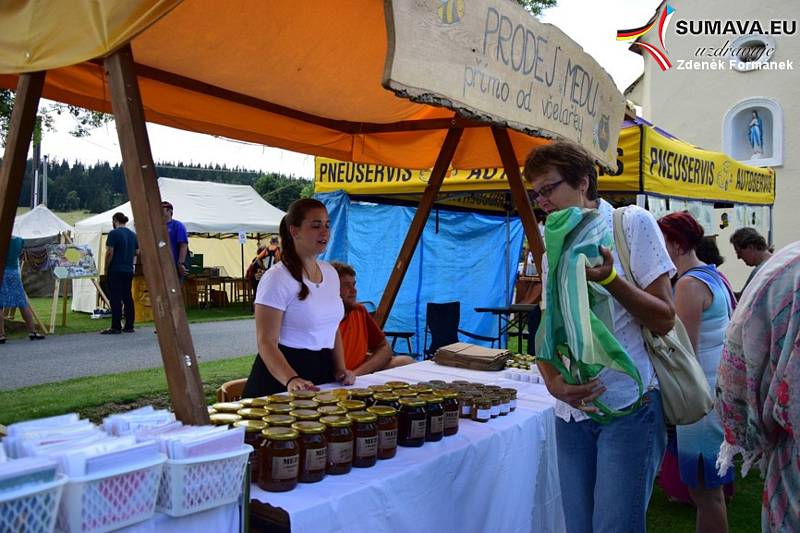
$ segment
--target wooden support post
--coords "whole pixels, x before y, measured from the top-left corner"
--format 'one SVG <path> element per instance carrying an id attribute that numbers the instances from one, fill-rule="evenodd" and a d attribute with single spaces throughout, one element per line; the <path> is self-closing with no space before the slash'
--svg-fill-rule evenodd
<path id="1" fill-rule="evenodd" d="M 140 245 L 144 271 L 152 304 L 159 342 L 173 409 L 178 419 L 187 424 L 209 424 L 209 418 L 196 358 L 181 295 L 181 288 L 162 215 L 160 194 L 146 127 L 143 107 L 130 44 L 105 59 L 104 64 L 122 155 L 125 178 Z"/>
<path id="2" fill-rule="evenodd" d="M 15 96 L 15 103 L 11 118 L 2 165 L 0 169 L 0 266 L 5 264 L 23 179 L 26 167 L 28 149 L 35 124 L 36 115 L 46 73 L 42 71 L 20 75 Z"/>
<path id="3" fill-rule="evenodd" d="M 507 129 L 501 127 L 493 126 L 492 131 L 506 174 L 515 208 L 521 220 L 529 245 L 533 252 L 534 259 L 538 272 L 542 273 L 542 257 L 544 253 L 544 245 L 527 191 L 523 183 L 519 170 L 519 165 Z"/>
<path id="4" fill-rule="evenodd" d="M 449 130 L 443 144 L 426 187 L 421 198 L 396 262 L 385 289 L 375 315 L 375 319 L 380 327 L 384 326 L 423 231 L 424 227 L 448 170 L 454 154 L 463 132 L 463 128 L 457 127 Z"/>

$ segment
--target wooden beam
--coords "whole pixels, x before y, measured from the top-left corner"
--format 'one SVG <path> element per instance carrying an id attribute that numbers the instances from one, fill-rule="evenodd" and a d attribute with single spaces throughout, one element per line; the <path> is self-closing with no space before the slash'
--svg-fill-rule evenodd
<path id="1" fill-rule="evenodd" d="M 181 289 L 160 206 L 161 200 L 144 117 L 144 113 L 130 45 L 126 45 L 107 58 L 104 63 L 121 150 L 126 184 L 138 235 L 145 276 L 147 282 L 173 409 L 178 419 L 187 424 L 209 424 L 209 418 L 189 327 L 181 296 Z"/>
<path id="2" fill-rule="evenodd" d="M 424 227 L 448 170 L 454 154 L 463 133 L 463 128 L 451 128 L 448 132 L 436 161 L 427 185 L 423 193 L 390 277 L 388 281 L 375 315 L 375 319 L 380 327 L 384 326 L 423 231 Z"/>
<path id="3" fill-rule="evenodd" d="M 20 75 L 16 90 L 14 107 L 10 122 L 2 165 L 0 169 L 0 266 L 5 264 L 19 197 L 26 167 L 27 155 L 35 124 L 36 115 L 45 79 L 45 71 Z"/>
<path id="4" fill-rule="evenodd" d="M 542 273 L 542 256 L 544 252 L 544 245 L 527 191 L 523 183 L 519 170 L 519 165 L 507 129 L 500 127 L 492 126 L 492 132 L 504 167 L 511 192 L 514 205 L 521 220 L 529 245 L 533 252 L 534 259 L 538 272 Z"/>

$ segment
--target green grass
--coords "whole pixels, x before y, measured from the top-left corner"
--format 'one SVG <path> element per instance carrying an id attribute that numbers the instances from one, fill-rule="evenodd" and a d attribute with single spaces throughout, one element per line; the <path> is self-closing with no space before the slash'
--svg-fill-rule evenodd
<path id="1" fill-rule="evenodd" d="M 110 323 L 110 318 L 94 320 L 90 318 L 90 314 L 70 311 L 71 299 L 67 300 L 67 327 L 62 326 L 62 310 L 63 300 L 59 299 L 57 309 L 55 335 L 63 334 L 97 332 L 108 327 Z M 240 303 L 232 303 L 224 308 L 215 308 L 187 309 L 187 316 L 189 323 L 194 323 L 251 318 L 253 318 L 249 306 L 244 306 Z M 38 315 L 44 324 L 49 328 L 52 302 L 52 298 L 31 298 L 31 307 Z M 5 320 L 6 332 L 9 339 L 27 336 L 27 328 L 18 312 L 13 320 Z M 153 325 L 153 322 L 141 322 L 137 321 L 137 325 Z"/>
<path id="2" fill-rule="evenodd" d="M 18 421 L 74 412 L 97 423 L 109 414 L 128 410 L 144 405 L 151 404 L 158 407 L 169 407 L 169 396 L 164 371 L 161 367 L 117 374 L 74 379 L 62 382 L 34 386 L 8 391 L 0 391 L 0 424 L 7 425 Z M 216 389 L 226 381 L 248 376 L 253 360 L 253 355 L 238 358 L 205 362 L 198 364 L 207 402 L 214 403 Z"/>

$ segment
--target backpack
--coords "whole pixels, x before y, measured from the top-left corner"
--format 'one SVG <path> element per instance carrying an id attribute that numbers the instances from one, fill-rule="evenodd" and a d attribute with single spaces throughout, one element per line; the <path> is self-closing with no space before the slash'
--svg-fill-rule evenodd
<path id="1" fill-rule="evenodd" d="M 708 382 L 696 357 L 693 347 L 683 324 L 676 315 L 674 328 L 664 336 L 656 335 L 644 326 L 641 328 L 646 347 L 659 381 L 665 420 L 671 425 L 689 425 L 701 419 L 713 409 L 714 401 L 711 395 Z M 625 235 L 622 221 L 624 208 L 614 210 L 614 239 L 620 261 L 627 278 L 631 283 L 636 283 L 630 269 L 630 251 Z"/>

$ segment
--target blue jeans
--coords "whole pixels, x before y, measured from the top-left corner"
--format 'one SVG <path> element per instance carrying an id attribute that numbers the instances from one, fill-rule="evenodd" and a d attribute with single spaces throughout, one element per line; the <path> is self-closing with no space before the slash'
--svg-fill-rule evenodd
<path id="1" fill-rule="evenodd" d="M 607 425 L 590 420 L 575 422 L 556 419 L 556 432 L 558 465 L 566 526 L 569 533 L 646 532 L 646 513 L 655 478 L 660 466 L 666 446 L 666 434 L 660 392 L 653 389 L 645 394 L 642 407 L 633 413 L 616 419 Z"/>

